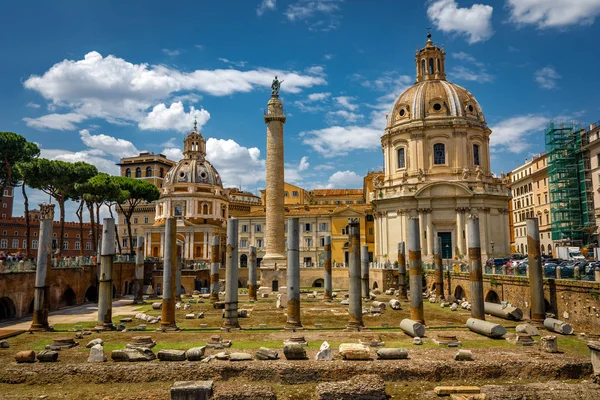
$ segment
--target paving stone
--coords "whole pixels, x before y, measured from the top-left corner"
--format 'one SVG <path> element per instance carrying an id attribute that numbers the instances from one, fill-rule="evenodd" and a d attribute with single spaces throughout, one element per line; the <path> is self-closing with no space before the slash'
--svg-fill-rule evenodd
<path id="1" fill-rule="evenodd" d="M 157 354 L 159 360 L 162 361 L 185 361 L 186 359 L 186 351 L 182 350 L 160 350 Z"/>

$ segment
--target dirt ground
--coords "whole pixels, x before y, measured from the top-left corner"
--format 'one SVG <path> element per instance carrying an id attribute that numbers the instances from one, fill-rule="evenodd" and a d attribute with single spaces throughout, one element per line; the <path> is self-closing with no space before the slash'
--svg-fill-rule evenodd
<path id="1" fill-rule="evenodd" d="M 243 384 L 267 386 L 277 393 L 279 399 L 312 399 L 318 382 L 345 380 L 354 375 L 376 373 L 386 381 L 387 392 L 394 398 L 431 399 L 431 391 L 437 385 L 479 385 L 490 398 L 507 399 L 552 399 L 560 397 L 534 397 L 555 385 L 552 393 L 573 393 L 570 399 L 588 399 L 600 397 L 577 397 L 579 388 L 582 396 L 599 396 L 600 385 L 591 383 L 592 369 L 585 338 L 578 335 L 558 337 L 559 354 L 549 354 L 541 351 L 540 346 L 521 347 L 504 340 L 494 340 L 471 332 L 463 326 L 470 313 L 463 309 L 453 312 L 436 304 L 425 303 L 425 316 L 428 327 L 423 345 L 417 346 L 398 327 L 400 320 L 409 316 L 408 303 L 403 303 L 403 310 L 396 311 L 388 308 L 379 316 L 364 315 L 367 332 L 347 332 L 343 330 L 348 321 L 347 306 L 340 305 L 342 293 L 332 304 L 302 296 L 302 322 L 305 329 L 295 333 L 284 331 L 285 309 L 275 309 L 275 298 L 261 299 L 255 303 L 248 303 L 244 295 L 240 295 L 240 308 L 249 309 L 249 318 L 239 318 L 243 331 L 221 332 L 221 310 L 215 310 L 209 302 L 192 304 L 190 310 L 177 310 L 177 322 L 185 330 L 170 333 L 156 332 L 156 325 L 147 325 L 146 332 L 103 332 L 85 336 L 77 347 L 60 351 L 58 363 L 15 364 L 14 355 L 21 350 L 40 351 L 56 337 L 74 337 L 73 326 L 82 325 L 86 330 L 94 325 L 88 312 L 80 317 L 71 313 L 69 323 L 55 324 L 56 332 L 24 334 L 8 339 L 11 348 L 0 350 L 0 399 L 54 398 L 67 399 L 168 399 L 172 382 L 182 380 L 214 380 L 216 388 L 235 388 Z M 123 348 L 132 336 L 149 335 L 157 342 L 154 352 L 164 349 L 186 349 L 203 345 L 215 334 L 234 342 L 230 350 L 254 354 L 260 346 L 279 350 L 280 360 L 236 362 L 213 360 L 209 363 L 191 362 L 176 362 L 116 363 L 110 360 L 110 351 Z M 406 347 L 409 351 L 409 360 L 375 360 L 376 348 L 371 351 L 373 359 L 369 361 L 342 361 L 336 349 L 342 343 L 356 343 L 360 340 L 384 341 L 386 347 Z M 303 334 L 308 342 L 307 353 L 309 360 L 288 362 L 283 355 L 283 341 L 295 334 Z M 433 341 L 440 334 L 454 334 L 462 343 L 462 348 L 472 350 L 475 361 L 460 362 L 453 359 L 457 349 L 437 346 Z M 89 351 L 84 345 L 93 338 L 102 338 L 109 362 L 98 364 L 86 363 Z M 133 317 L 137 311 L 159 316 L 149 301 L 142 305 L 121 307 L 131 312 L 112 318 L 115 323 L 125 316 Z M 322 341 L 328 341 L 333 349 L 335 361 L 313 361 Z M 516 323 L 489 317 L 491 321 L 502 323 L 513 336 Z M 185 320 L 184 315 L 204 312 L 204 319 Z M 377 299 L 386 302 L 392 297 L 381 295 Z M 126 326 L 135 326 L 142 322 L 135 319 Z M 207 349 L 207 355 L 222 351 Z"/>

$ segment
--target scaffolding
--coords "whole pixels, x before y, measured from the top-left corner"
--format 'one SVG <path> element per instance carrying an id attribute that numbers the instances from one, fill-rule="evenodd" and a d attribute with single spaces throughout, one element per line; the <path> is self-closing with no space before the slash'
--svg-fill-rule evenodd
<path id="1" fill-rule="evenodd" d="M 548 169 L 550 201 L 550 209 L 552 220 L 552 239 L 556 245 L 563 245 L 582 246 L 588 244 L 590 238 L 590 234 L 595 226 L 593 198 L 589 160 L 584 149 L 585 136 L 577 123 L 557 123 L 551 122 L 545 132 L 546 151 L 548 160 Z"/>

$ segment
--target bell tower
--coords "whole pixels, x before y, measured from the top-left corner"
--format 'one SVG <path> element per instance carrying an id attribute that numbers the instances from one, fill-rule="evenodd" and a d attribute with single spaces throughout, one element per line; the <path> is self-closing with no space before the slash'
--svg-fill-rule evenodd
<path id="1" fill-rule="evenodd" d="M 415 59 L 416 65 L 416 78 L 417 82 L 420 82 L 428 80 L 446 80 L 445 67 L 445 53 L 442 45 L 441 49 L 434 44 L 431 39 L 431 33 L 428 33 L 427 37 L 428 39 L 424 48 L 417 50 Z"/>
<path id="2" fill-rule="evenodd" d="M 185 159 L 193 159 L 204 160 L 206 156 L 206 142 L 201 133 L 197 132 L 197 122 L 195 119 L 194 124 L 194 129 L 188 135 L 184 140 L 184 149 L 183 154 Z"/>

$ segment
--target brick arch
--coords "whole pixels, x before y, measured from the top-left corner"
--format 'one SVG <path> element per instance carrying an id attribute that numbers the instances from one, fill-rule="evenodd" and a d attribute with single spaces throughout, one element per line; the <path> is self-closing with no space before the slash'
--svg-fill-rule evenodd
<path id="1" fill-rule="evenodd" d="M 0 297 L 0 321 L 16 318 L 17 314 L 16 306 L 13 300 L 9 297 Z"/>
<path id="2" fill-rule="evenodd" d="M 485 300 L 483 301 L 493 303 L 500 304 L 501 302 L 500 296 L 498 294 L 495 290 L 488 290 L 488 291 L 485 296 Z"/>
<path id="3" fill-rule="evenodd" d="M 467 293 L 466 292 L 461 285 L 457 285 L 454 290 L 454 297 L 457 299 L 462 299 L 467 297 Z"/>

